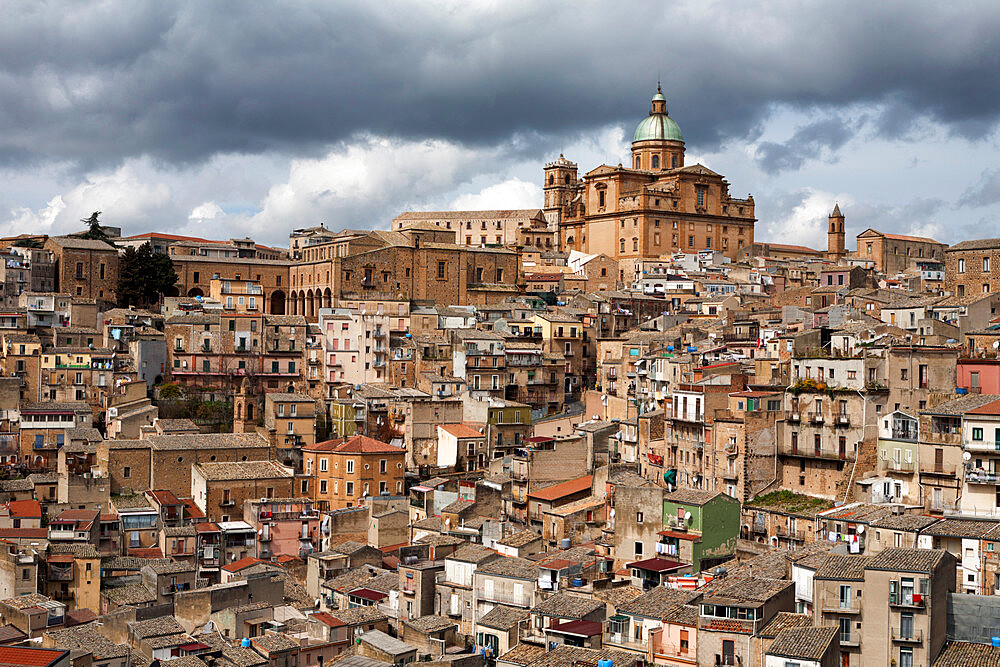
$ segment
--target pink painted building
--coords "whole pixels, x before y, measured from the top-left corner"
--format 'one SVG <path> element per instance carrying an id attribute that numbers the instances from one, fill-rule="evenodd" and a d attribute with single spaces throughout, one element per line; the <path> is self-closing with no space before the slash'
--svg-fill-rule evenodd
<path id="1" fill-rule="evenodd" d="M 956 383 L 957 387 L 966 389 L 968 393 L 995 394 L 1000 394 L 1000 359 L 978 358 L 958 359 Z"/>

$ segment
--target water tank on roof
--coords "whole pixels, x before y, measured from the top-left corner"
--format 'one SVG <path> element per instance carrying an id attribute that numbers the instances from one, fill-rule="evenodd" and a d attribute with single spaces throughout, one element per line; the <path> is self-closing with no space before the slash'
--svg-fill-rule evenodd
<path id="1" fill-rule="evenodd" d="M 560 548 L 565 549 L 567 549 L 571 547 L 571 538 L 562 538 L 560 541 Z"/>
<path id="2" fill-rule="evenodd" d="M 242 638 L 240 643 L 241 647 L 247 648 L 251 647 L 251 643 L 250 639 L 246 638 Z"/>
<path id="3" fill-rule="evenodd" d="M 600 659 L 598 662 L 598 667 L 613 667 L 613 661 L 610 659 Z"/>

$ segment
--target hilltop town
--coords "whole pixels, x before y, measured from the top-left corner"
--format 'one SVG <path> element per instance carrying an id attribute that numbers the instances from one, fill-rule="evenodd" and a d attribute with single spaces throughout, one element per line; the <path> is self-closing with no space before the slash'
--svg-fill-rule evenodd
<path id="1" fill-rule="evenodd" d="M 124 236 L 111 210 L 70 236 L 24 233 L 0 241 L 0 664 L 60 667 L 376 667 L 414 662 L 456 667 L 666 666 L 965 667 L 1000 664 L 1000 238 L 945 242 L 875 230 L 831 200 L 826 249 L 757 240 L 754 196 L 735 196 L 723 174 L 685 160 L 685 139 L 659 88 L 633 134 L 630 157 L 585 171 L 562 154 L 541 168 L 544 199 L 536 209 L 403 212 L 366 230 L 288 224 L 288 247 L 150 232 Z"/>

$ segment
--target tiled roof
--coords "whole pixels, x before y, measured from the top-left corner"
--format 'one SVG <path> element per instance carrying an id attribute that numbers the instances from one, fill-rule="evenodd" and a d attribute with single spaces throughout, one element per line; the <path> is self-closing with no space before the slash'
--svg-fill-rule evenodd
<path id="1" fill-rule="evenodd" d="M 987 644 L 981 644 L 968 642 L 952 641 L 944 648 L 933 663 L 933 667 L 1000 667 L 1000 649 Z"/>
<path id="2" fill-rule="evenodd" d="M 791 658 L 799 658 L 807 660 L 818 661 L 822 659 L 834 641 L 839 630 L 836 626 L 824 626 L 820 627 L 786 627 L 779 632 L 767 651 L 769 655 Z"/>
<path id="3" fill-rule="evenodd" d="M 445 558 L 449 560 L 474 563 L 479 563 L 489 559 L 498 557 L 497 552 L 482 545 L 478 544 L 470 544 L 460 548 Z"/>
<path id="4" fill-rule="evenodd" d="M 519 548 L 541 539 L 541 535 L 531 530 L 523 530 L 497 541 L 497 544 L 508 547 Z"/>
<path id="5" fill-rule="evenodd" d="M 416 647 L 393 637 L 379 630 L 369 630 L 359 636 L 360 641 L 370 645 L 383 652 L 393 657 L 416 651 Z"/>
<path id="6" fill-rule="evenodd" d="M 997 528 L 1000 522 L 994 521 L 957 519 L 950 518 L 941 520 L 922 531 L 926 535 L 955 537 L 972 538 L 982 538 Z"/>
<path id="7" fill-rule="evenodd" d="M 866 567 L 867 569 L 908 572 L 929 573 L 945 558 L 948 552 L 942 549 L 917 549 L 889 548 L 874 556 Z"/>
<path id="8" fill-rule="evenodd" d="M 870 561 L 870 557 L 858 555 L 836 554 L 831 553 L 827 555 L 826 561 L 815 571 L 814 579 L 849 580 L 862 581 L 864 577 L 864 570 Z"/>
<path id="9" fill-rule="evenodd" d="M 184 632 L 184 628 L 179 623 L 173 616 L 162 616 L 140 621 L 136 621 L 129 623 L 129 627 L 132 632 L 137 638 L 142 639 L 150 637 L 170 635 Z"/>
<path id="10" fill-rule="evenodd" d="M 601 659 L 610 659 L 615 667 L 630 667 L 640 664 L 645 664 L 645 656 L 614 649 L 591 649 L 561 644 L 529 663 L 527 667 L 576 667 L 581 664 L 592 665 L 598 665 Z"/>
<path id="11" fill-rule="evenodd" d="M 428 633 L 440 632 L 456 626 L 455 622 L 445 617 L 437 615 L 428 615 L 420 617 L 402 621 L 407 625 L 421 632 Z"/>
<path id="12" fill-rule="evenodd" d="M 619 613 L 636 615 L 652 619 L 662 619 L 672 608 L 686 604 L 697 598 L 699 594 L 692 591 L 671 588 L 663 586 L 658 586 L 642 594 L 637 598 L 618 607 Z"/>
<path id="13" fill-rule="evenodd" d="M 357 435 L 345 440 L 330 440 L 314 444 L 303 448 L 303 451 L 311 451 L 341 453 L 380 454 L 397 454 L 406 453 L 403 449 L 366 436 Z"/>
<path id="14" fill-rule="evenodd" d="M 361 606 L 355 608 L 335 611 L 336 618 L 342 621 L 349 626 L 354 626 L 379 622 L 388 619 L 387 615 L 375 606 Z"/>
<path id="15" fill-rule="evenodd" d="M 604 607 L 604 603 L 594 599 L 571 594 L 566 592 L 559 592 L 547 598 L 531 609 L 532 613 L 570 619 L 580 619 Z"/>
<path id="16" fill-rule="evenodd" d="M 529 498 L 548 501 L 555 500 L 591 489 L 593 479 L 593 475 L 586 476 L 560 483 L 528 494 Z"/>
<path id="17" fill-rule="evenodd" d="M 523 666 L 530 664 L 546 653 L 545 647 L 540 645 L 530 644 L 522 642 L 516 645 L 510 650 L 498 658 L 506 664 L 513 664 Z"/>
<path id="18" fill-rule="evenodd" d="M 500 630 L 508 630 L 516 626 L 518 622 L 528 618 L 529 614 L 526 610 L 513 608 L 502 605 L 497 605 L 492 609 L 477 620 L 477 624 L 487 627 Z"/>
<path id="19" fill-rule="evenodd" d="M 532 580 L 537 578 L 538 574 L 538 565 L 531 561 L 525 559 L 514 557 L 504 557 L 490 562 L 478 565 L 476 569 L 476 573 Z"/>
<path id="20" fill-rule="evenodd" d="M 293 472 L 277 463 L 272 461 L 232 461 L 224 462 L 196 463 L 195 467 L 207 481 L 253 480 L 283 478 L 290 478 L 294 476 Z"/>
<path id="21" fill-rule="evenodd" d="M 294 640 L 282 633 L 268 633 L 260 636 L 252 638 L 251 641 L 256 649 L 265 651 L 269 654 L 277 652 L 290 651 L 299 647 L 299 642 Z"/>
<path id="22" fill-rule="evenodd" d="M 65 664 L 69 665 L 68 651 L 61 649 L 22 647 L 0 646 L 0 665 L 6 665 L 22 667 L 46 667 L 57 664 L 65 658 Z"/>
<path id="23" fill-rule="evenodd" d="M 680 488 L 673 492 L 664 494 L 664 500 L 670 502 L 695 505 L 703 505 L 717 496 L 722 495 L 721 492 L 702 491 L 698 489 Z"/>
<path id="24" fill-rule="evenodd" d="M 460 438 L 479 438 L 483 437 L 483 433 L 475 428 L 465 423 L 459 424 L 439 424 L 438 426 L 453 436 Z"/>
<path id="25" fill-rule="evenodd" d="M 157 594 L 143 584 L 128 584 L 123 586 L 111 588 L 106 588 L 100 592 L 116 605 L 121 606 L 154 603 L 157 599 Z"/>

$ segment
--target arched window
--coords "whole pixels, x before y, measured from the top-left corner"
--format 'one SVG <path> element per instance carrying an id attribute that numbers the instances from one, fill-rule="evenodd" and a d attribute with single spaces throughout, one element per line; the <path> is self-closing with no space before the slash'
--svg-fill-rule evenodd
<path id="1" fill-rule="evenodd" d="M 652 158 L 652 168 L 654 169 L 658 169 L 660 165 L 660 159 L 659 155 L 653 155 Z"/>
<path id="2" fill-rule="evenodd" d="M 567 184 L 567 186 L 570 182 L 570 177 L 568 174 L 564 176 L 564 184 Z"/>
<path id="3" fill-rule="evenodd" d="M 672 157 L 672 168 L 677 168 L 678 166 L 678 159 L 676 155 L 675 155 L 673 156 Z"/>
<path id="4" fill-rule="evenodd" d="M 549 177 L 548 181 L 549 185 L 552 185 L 554 182 L 554 176 L 550 174 Z"/>
<path id="5" fill-rule="evenodd" d="M 633 251 L 637 251 L 638 249 L 638 240 L 637 238 L 633 238 Z"/>
<path id="6" fill-rule="evenodd" d="M 634 164 L 635 169 L 640 169 L 641 167 L 641 158 L 639 155 L 635 156 L 635 166 Z"/>
<path id="7" fill-rule="evenodd" d="M 620 252 L 625 252 L 625 241 L 626 240 L 622 239 L 620 241 Z"/>

